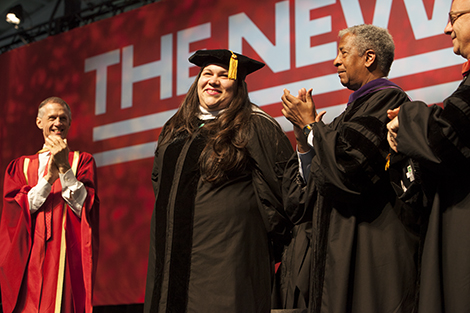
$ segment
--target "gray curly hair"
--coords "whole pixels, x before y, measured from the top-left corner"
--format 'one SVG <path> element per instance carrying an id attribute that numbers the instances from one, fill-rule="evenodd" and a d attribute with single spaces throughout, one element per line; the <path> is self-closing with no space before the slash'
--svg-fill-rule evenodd
<path id="1" fill-rule="evenodd" d="M 393 39 L 388 30 L 374 25 L 363 24 L 361 25 L 357 25 L 341 30 L 338 35 L 342 37 L 348 33 L 355 35 L 354 39 L 354 43 L 359 53 L 359 56 L 361 56 L 370 49 L 375 51 L 378 66 L 385 76 L 388 76 L 394 57 L 394 53 L 395 47 Z"/>

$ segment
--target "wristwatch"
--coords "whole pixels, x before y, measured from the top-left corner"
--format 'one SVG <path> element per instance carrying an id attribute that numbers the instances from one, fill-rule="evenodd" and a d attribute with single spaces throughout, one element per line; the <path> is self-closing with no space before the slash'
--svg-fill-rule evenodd
<path id="1" fill-rule="evenodd" d="M 304 135 L 306 136 L 304 137 L 308 137 L 308 136 L 311 131 L 313 127 L 313 124 L 315 123 L 312 123 L 305 125 L 302 130 Z"/>

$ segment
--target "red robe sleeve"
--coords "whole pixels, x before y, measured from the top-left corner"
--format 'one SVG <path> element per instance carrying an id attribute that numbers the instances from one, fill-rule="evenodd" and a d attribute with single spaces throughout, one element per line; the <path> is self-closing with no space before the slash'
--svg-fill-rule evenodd
<path id="1" fill-rule="evenodd" d="M 97 193 L 97 182 L 96 165 L 94 159 L 89 153 L 83 152 L 80 156 L 76 177 L 80 181 L 85 185 L 87 192 L 87 196 L 83 205 L 80 223 L 81 245 L 81 261 L 83 273 L 83 277 L 86 295 L 85 312 L 92 312 L 93 308 L 92 300 L 93 290 L 93 286 L 97 265 L 99 245 L 99 200 Z M 74 254 L 69 254 L 69 257 L 79 256 L 78 252 Z M 70 210 L 67 211 L 69 215 L 75 214 Z"/>
<path id="2" fill-rule="evenodd" d="M 0 283 L 2 294 L 2 298 L 3 308 L 6 313 L 14 309 L 19 292 L 31 249 L 31 218 L 27 195 L 32 186 L 28 185 L 23 170 L 24 161 L 26 157 L 21 157 L 11 162 L 8 166 L 5 174 L 4 183 L 4 187 L 3 208 L 1 212 L 0 229 Z"/>

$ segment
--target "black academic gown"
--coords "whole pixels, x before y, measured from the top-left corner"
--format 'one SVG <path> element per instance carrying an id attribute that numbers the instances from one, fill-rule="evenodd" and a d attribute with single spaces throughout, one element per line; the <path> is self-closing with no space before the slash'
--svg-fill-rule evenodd
<path id="1" fill-rule="evenodd" d="M 386 136 L 387 110 L 397 107 L 409 98 L 400 88 L 376 88 L 350 103 L 346 110 L 329 125 L 319 122 L 313 125 L 315 155 L 312 161 L 307 186 L 303 185 L 298 172 L 298 162 L 296 154 L 288 163 L 284 181 L 286 210 L 294 223 L 312 220 L 312 260 L 311 264 L 309 312 L 343 313 L 411 312 L 415 295 L 416 271 L 416 255 L 418 248 L 418 237 L 403 212 L 405 208 L 397 199 L 389 183 L 388 174 L 385 170 L 386 158 L 389 152 Z"/>
<path id="2" fill-rule="evenodd" d="M 292 152 L 291 144 L 277 123 L 265 113 L 256 108 L 250 120 L 252 130 L 247 146 L 251 159 L 250 168 L 241 173 L 235 173 L 229 181 L 217 186 L 201 181 L 198 160 L 206 141 L 200 130 L 190 137 L 184 136 L 157 147 L 152 177 L 156 198 L 155 209 L 152 216 L 150 252 L 144 312 L 187 312 L 262 313 L 270 311 L 273 264 L 272 241 L 288 234 L 287 220 L 276 211 L 283 211 L 281 189 L 283 169 Z"/>
<path id="3" fill-rule="evenodd" d="M 429 107 L 421 102 L 411 102 L 403 104 L 399 112 L 398 151 L 418 161 L 422 173 L 427 175 L 421 179 L 425 190 L 429 195 L 429 223 L 425 238 L 422 257 L 419 302 L 419 312 L 433 313 L 450 312 L 470 312 L 470 146 L 470 80 L 466 78 L 455 92 L 444 101 L 444 109 L 435 105 Z"/>

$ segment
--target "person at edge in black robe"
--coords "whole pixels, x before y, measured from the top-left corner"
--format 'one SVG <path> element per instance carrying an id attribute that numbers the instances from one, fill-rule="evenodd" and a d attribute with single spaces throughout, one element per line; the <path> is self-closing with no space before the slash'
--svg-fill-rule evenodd
<path id="1" fill-rule="evenodd" d="M 338 54 L 334 61 L 342 85 L 354 91 L 350 96 L 345 111 L 328 125 L 320 121 L 324 112 L 317 114 L 312 97 L 312 90 L 301 89 L 297 97 L 285 89 L 282 98 L 284 115 L 293 123 L 298 149 L 286 167 L 284 184 L 285 192 L 285 211 L 296 224 L 306 221 L 311 222 L 310 263 L 302 266 L 310 266 L 309 291 L 300 290 L 310 312 L 344 313 L 413 312 L 417 267 L 416 256 L 419 246 L 416 218 L 406 212 L 407 207 L 397 198 L 391 186 L 385 167 L 389 149 L 387 141 L 387 109 L 394 109 L 409 99 L 406 93 L 397 85 L 386 79 L 394 57 L 394 42 L 387 30 L 371 25 L 356 25 L 339 32 Z"/>
<path id="2" fill-rule="evenodd" d="M 227 50 L 199 50 L 190 57 L 188 61 L 202 68 L 177 112 L 163 127 L 155 154 L 152 178 L 156 199 L 151 225 L 151 240 L 144 312 L 188 312 L 261 313 L 270 312 L 272 283 L 274 270 L 274 245 L 290 237 L 290 221 L 279 213 L 283 211 L 282 194 L 282 180 L 284 167 L 293 151 L 291 143 L 277 122 L 249 100 L 245 76 L 263 67 L 263 63 Z"/>
<path id="3" fill-rule="evenodd" d="M 389 130 L 388 137 L 391 148 L 397 153 L 391 158 L 403 155 L 410 157 L 418 163 L 421 174 L 421 183 L 428 200 L 427 208 L 430 212 L 427 230 L 424 239 L 421 265 L 419 303 L 418 312 L 434 313 L 441 312 L 468 312 L 470 307 L 470 161 L 470 82 L 468 78 L 470 64 L 470 0 L 455 0 L 452 4 L 449 20 L 444 32 L 452 38 L 454 53 L 468 60 L 463 66 L 463 80 L 455 92 L 443 101 L 443 108 L 436 105 L 428 107 L 424 102 L 406 102 L 398 109 L 388 112 L 392 120 L 387 126 Z"/>

